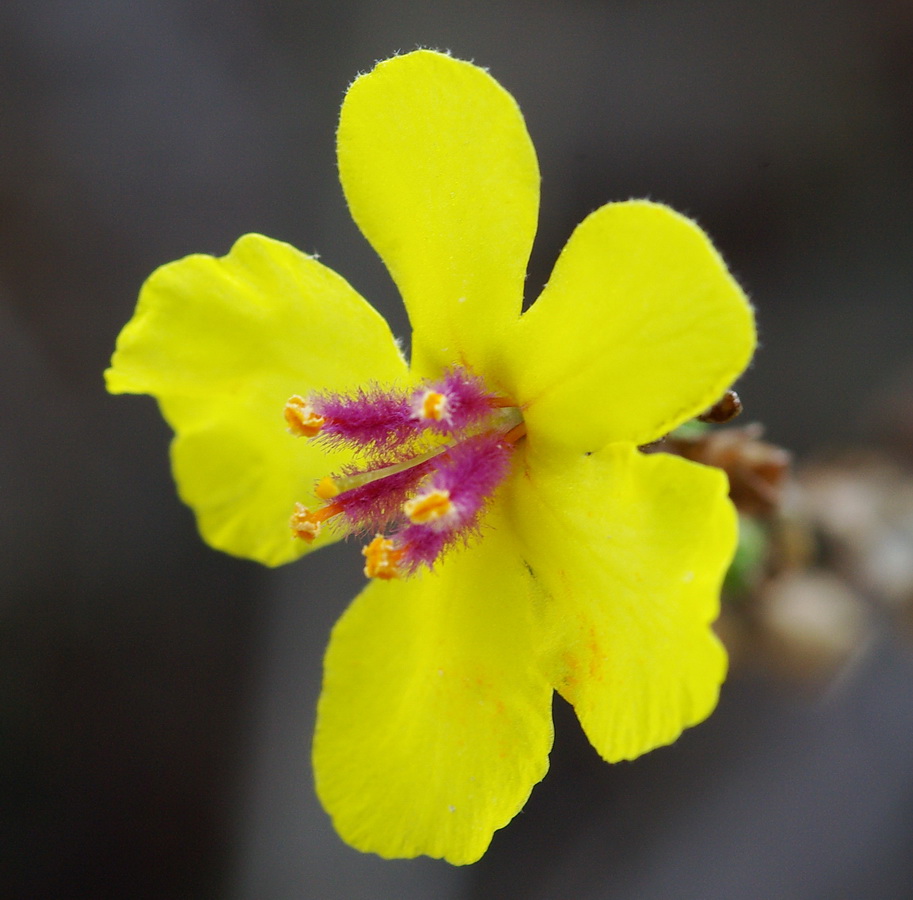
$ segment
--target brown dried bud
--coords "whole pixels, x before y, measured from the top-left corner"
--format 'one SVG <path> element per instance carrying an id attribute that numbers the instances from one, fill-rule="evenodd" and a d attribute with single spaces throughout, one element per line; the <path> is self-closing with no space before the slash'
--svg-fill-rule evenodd
<path id="1" fill-rule="evenodd" d="M 721 399 L 697 418 L 700 421 L 712 424 L 724 424 L 738 416 L 743 411 L 743 405 L 737 393 L 730 389 L 725 393 Z"/>

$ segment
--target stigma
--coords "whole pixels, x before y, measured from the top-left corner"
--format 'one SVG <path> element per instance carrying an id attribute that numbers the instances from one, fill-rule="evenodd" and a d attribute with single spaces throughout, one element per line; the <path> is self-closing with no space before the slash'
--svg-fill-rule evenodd
<path id="1" fill-rule="evenodd" d="M 364 550 L 366 577 L 382 580 L 404 577 L 433 566 L 446 551 L 477 538 L 481 519 L 491 499 L 508 474 L 517 443 L 526 433 L 519 407 L 508 398 L 489 391 L 483 381 L 465 368 L 454 368 L 412 390 L 371 386 L 349 394 L 321 393 L 290 397 L 283 412 L 290 434 L 317 442 L 329 450 L 346 448 L 355 452 L 357 463 L 345 471 L 328 475 L 315 484 L 314 495 L 324 503 L 313 510 L 298 502 L 289 522 L 293 537 L 312 543 L 326 526 L 338 535 L 374 534 Z"/>

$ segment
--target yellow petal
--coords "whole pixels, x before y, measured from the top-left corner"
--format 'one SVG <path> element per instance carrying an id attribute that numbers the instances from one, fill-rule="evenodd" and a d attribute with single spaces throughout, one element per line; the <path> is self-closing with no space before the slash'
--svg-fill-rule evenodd
<path id="1" fill-rule="evenodd" d="M 203 538 L 215 548 L 277 566 L 326 541 L 311 546 L 291 538 L 288 523 L 295 501 L 313 502 L 313 485 L 341 462 L 305 440 L 287 434 L 282 408 L 289 396 L 317 389 L 346 390 L 373 380 L 385 382 L 405 377 L 405 364 L 384 320 L 337 274 L 288 245 L 256 234 L 241 238 L 226 257 L 192 256 L 157 269 L 143 285 L 135 315 L 122 331 L 106 380 L 111 393 L 148 393 L 158 398 L 163 414 L 177 434 L 172 447 L 173 468 L 182 498 L 194 509 Z"/>
<path id="2" fill-rule="evenodd" d="M 452 552 L 435 571 L 404 581 L 376 582 L 368 586 L 335 626 L 327 653 L 314 748 L 317 791 L 341 836 L 354 847 L 386 857 L 433 856 L 458 864 L 474 862 L 484 853 L 495 830 L 505 825 L 523 806 L 534 784 L 544 776 L 552 738 L 551 689 L 536 665 L 527 578 L 511 536 L 500 526 L 468 549 Z"/>
<path id="3" fill-rule="evenodd" d="M 646 444 L 715 403 L 749 362 L 756 341 L 750 305 L 704 233 L 691 221 L 661 205 L 640 201 L 606 205 L 589 216 L 574 232 L 558 260 L 548 285 L 511 335 L 508 389 L 527 407 L 525 416 L 530 433 L 583 450 L 593 450 L 615 440 Z"/>
<path id="4" fill-rule="evenodd" d="M 527 260 L 535 231 L 538 210 L 539 180 L 537 160 L 520 112 L 513 98 L 481 68 L 425 49 L 388 60 L 352 83 L 343 105 L 338 134 L 338 157 L 342 184 L 355 221 L 387 265 L 404 298 L 413 328 L 413 366 L 425 373 L 447 363 L 470 361 L 477 371 L 485 371 L 501 330 L 519 315 Z"/>
<path id="5" fill-rule="evenodd" d="M 683 729 L 702 720 L 713 710 L 726 669 L 726 654 L 708 625 L 717 616 L 720 584 L 735 547 L 737 518 L 726 496 L 726 479 L 721 472 L 663 454 L 645 455 L 618 443 L 591 455 L 544 455 L 529 448 L 526 470 L 510 484 L 511 517 L 525 547 L 526 559 L 545 599 L 541 607 L 546 669 L 555 687 L 573 706 L 592 744 L 607 761 L 629 759 L 676 739 Z"/>

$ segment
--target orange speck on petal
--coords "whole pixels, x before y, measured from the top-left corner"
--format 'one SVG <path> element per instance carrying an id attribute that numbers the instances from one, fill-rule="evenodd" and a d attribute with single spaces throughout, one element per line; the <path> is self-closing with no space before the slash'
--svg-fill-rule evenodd
<path id="1" fill-rule="evenodd" d="M 580 660 L 576 654 L 568 650 L 561 654 L 562 671 L 561 686 L 568 690 L 574 690 L 579 685 L 580 679 Z"/>
<path id="2" fill-rule="evenodd" d="M 453 504 L 450 499 L 450 492 L 446 490 L 436 489 L 420 495 L 404 503 L 403 510 L 408 519 L 415 524 L 427 524 L 438 520 L 449 514 L 453 509 Z"/>
<path id="3" fill-rule="evenodd" d="M 284 417 L 290 433 L 300 437 L 314 437 L 319 433 L 325 423 L 325 418 L 316 413 L 313 408 L 305 399 L 298 395 L 293 395 L 286 403 L 284 410 Z"/>
<path id="4" fill-rule="evenodd" d="M 361 551 L 366 559 L 364 574 L 368 577 L 383 580 L 390 580 L 401 576 L 396 564 L 403 553 L 396 548 L 393 541 L 379 534 Z"/>

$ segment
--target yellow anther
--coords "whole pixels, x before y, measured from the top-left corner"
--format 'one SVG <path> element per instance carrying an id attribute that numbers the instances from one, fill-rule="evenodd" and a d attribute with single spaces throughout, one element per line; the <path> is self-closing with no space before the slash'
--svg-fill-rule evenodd
<path id="1" fill-rule="evenodd" d="M 402 555 L 402 551 L 396 548 L 393 541 L 379 534 L 361 551 L 366 559 L 364 573 L 367 577 L 383 580 L 389 580 L 400 577 L 400 573 L 397 567 L 398 560 Z"/>
<path id="2" fill-rule="evenodd" d="M 319 433 L 325 423 L 325 418 L 316 413 L 313 408 L 305 399 L 298 395 L 293 395 L 287 402 L 284 409 L 284 417 L 288 426 L 289 432 L 296 436 L 303 437 L 314 437 Z"/>
<path id="3" fill-rule="evenodd" d="M 415 524 L 426 524 L 434 522 L 448 515 L 453 509 L 453 504 L 450 499 L 450 493 L 446 490 L 435 489 L 407 501 L 403 504 L 403 511 L 410 521 Z"/>
<path id="4" fill-rule="evenodd" d="M 298 538 L 310 543 L 314 541 L 321 531 L 323 522 L 342 511 L 336 506 L 329 504 L 312 512 L 300 503 L 296 503 L 289 524 L 294 535 Z"/>
<path id="5" fill-rule="evenodd" d="M 334 480 L 329 476 L 325 476 L 315 485 L 314 492 L 317 497 L 324 500 L 329 500 L 338 495 L 340 491 Z"/>
<path id="6" fill-rule="evenodd" d="M 419 418 L 440 421 L 444 420 L 448 414 L 448 401 L 446 395 L 439 392 L 429 390 L 424 393 L 418 405 L 417 414 Z"/>

